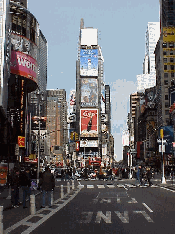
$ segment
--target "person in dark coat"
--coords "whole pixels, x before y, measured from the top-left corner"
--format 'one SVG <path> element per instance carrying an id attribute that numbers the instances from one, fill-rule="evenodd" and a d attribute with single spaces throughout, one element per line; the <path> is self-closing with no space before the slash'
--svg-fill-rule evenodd
<path id="1" fill-rule="evenodd" d="M 48 198 L 48 204 L 50 208 L 51 206 L 51 193 L 55 186 L 55 181 L 54 177 L 49 168 L 50 167 L 46 167 L 42 177 L 40 179 L 39 185 L 42 190 L 42 204 L 41 208 L 45 208 L 45 198 L 47 192 Z"/>
<path id="2" fill-rule="evenodd" d="M 20 181 L 19 177 L 20 171 L 18 168 L 14 168 L 14 169 L 11 174 L 10 177 L 11 193 L 11 203 L 12 207 L 16 208 L 19 207 L 19 193 Z"/>
<path id="3" fill-rule="evenodd" d="M 150 187 L 152 185 L 151 178 L 152 178 L 152 174 L 150 168 L 148 169 L 146 174 L 149 185 Z"/>
<path id="4" fill-rule="evenodd" d="M 27 208 L 26 203 L 26 199 L 28 195 L 29 197 L 29 204 L 30 202 L 31 186 L 31 179 L 30 170 L 28 167 L 24 172 L 20 174 L 20 184 L 22 188 L 23 192 L 23 208 Z"/>

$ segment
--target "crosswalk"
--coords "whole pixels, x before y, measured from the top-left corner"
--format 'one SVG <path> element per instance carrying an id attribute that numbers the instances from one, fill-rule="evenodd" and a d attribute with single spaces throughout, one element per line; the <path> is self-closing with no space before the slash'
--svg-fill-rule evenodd
<path id="1" fill-rule="evenodd" d="M 97 188 L 101 189 L 106 188 L 145 188 L 150 186 L 147 184 L 142 186 L 138 185 L 130 184 L 99 184 L 91 185 L 93 184 L 88 185 L 90 184 L 86 185 L 80 184 L 79 183 L 78 188 L 85 188 L 90 189 Z M 155 188 L 159 186 L 156 185 L 152 185 L 151 187 Z"/>

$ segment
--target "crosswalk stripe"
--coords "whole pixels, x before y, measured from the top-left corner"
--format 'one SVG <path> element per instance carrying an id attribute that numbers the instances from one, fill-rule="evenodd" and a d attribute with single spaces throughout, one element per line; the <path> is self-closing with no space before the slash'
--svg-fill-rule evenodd
<path id="1" fill-rule="evenodd" d="M 108 188 L 114 188 L 116 186 L 112 185 L 107 185 Z"/>
<path id="2" fill-rule="evenodd" d="M 87 185 L 87 188 L 94 188 L 94 185 Z"/>
<path id="3" fill-rule="evenodd" d="M 103 185 L 97 185 L 98 188 L 105 188 L 105 186 Z"/>

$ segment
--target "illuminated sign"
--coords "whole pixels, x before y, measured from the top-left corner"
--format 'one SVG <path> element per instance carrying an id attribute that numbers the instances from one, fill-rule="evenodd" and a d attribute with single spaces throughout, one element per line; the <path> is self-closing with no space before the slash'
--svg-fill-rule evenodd
<path id="1" fill-rule="evenodd" d="M 98 34 L 97 29 L 91 28 L 84 28 L 86 29 L 81 29 L 81 45 L 89 45 L 87 46 L 94 45 L 98 45 L 98 40 L 97 42 L 98 36 L 97 36 Z"/>
<path id="2" fill-rule="evenodd" d="M 25 77 L 32 80 L 37 83 L 37 70 L 38 72 L 37 64 L 36 60 L 29 56 L 17 51 L 12 51 L 11 54 L 11 73 Z"/>
<path id="3" fill-rule="evenodd" d="M 25 147 L 25 137 L 21 136 L 18 136 L 18 143 L 19 147 Z"/>
<path id="4" fill-rule="evenodd" d="M 97 85 L 98 87 L 97 79 L 91 78 L 82 78 L 81 81 L 81 107 L 94 107 L 98 106 L 98 90 Z"/>
<path id="5" fill-rule="evenodd" d="M 98 137 L 98 110 L 96 109 L 83 109 L 79 110 L 81 111 L 80 130 L 81 137 Z"/>
<path id="6" fill-rule="evenodd" d="M 80 52 L 80 75 L 83 76 L 98 76 L 98 50 L 96 49 L 81 49 Z"/>

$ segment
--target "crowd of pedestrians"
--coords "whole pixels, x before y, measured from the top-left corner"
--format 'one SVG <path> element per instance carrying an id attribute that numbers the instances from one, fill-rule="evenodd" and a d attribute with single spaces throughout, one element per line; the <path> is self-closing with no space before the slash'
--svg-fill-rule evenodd
<path id="1" fill-rule="evenodd" d="M 15 168 L 10 172 L 8 179 L 9 185 L 11 188 L 11 207 L 15 208 L 19 207 L 20 204 L 19 199 L 19 191 L 21 187 L 23 194 L 23 199 L 22 204 L 24 209 L 27 208 L 26 203 L 26 199 L 29 198 L 29 203 L 30 201 L 31 190 L 33 189 L 32 184 L 34 183 L 32 179 L 32 174 L 29 167 L 22 171 L 17 167 L 13 167 Z M 55 185 L 55 181 L 54 176 L 48 166 L 47 165 L 44 172 L 40 174 L 38 189 L 42 191 L 42 202 L 41 207 L 45 207 L 45 200 L 47 194 L 48 200 L 48 206 L 51 207 L 51 193 L 54 189 Z M 35 183 L 36 187 L 38 186 Z"/>

